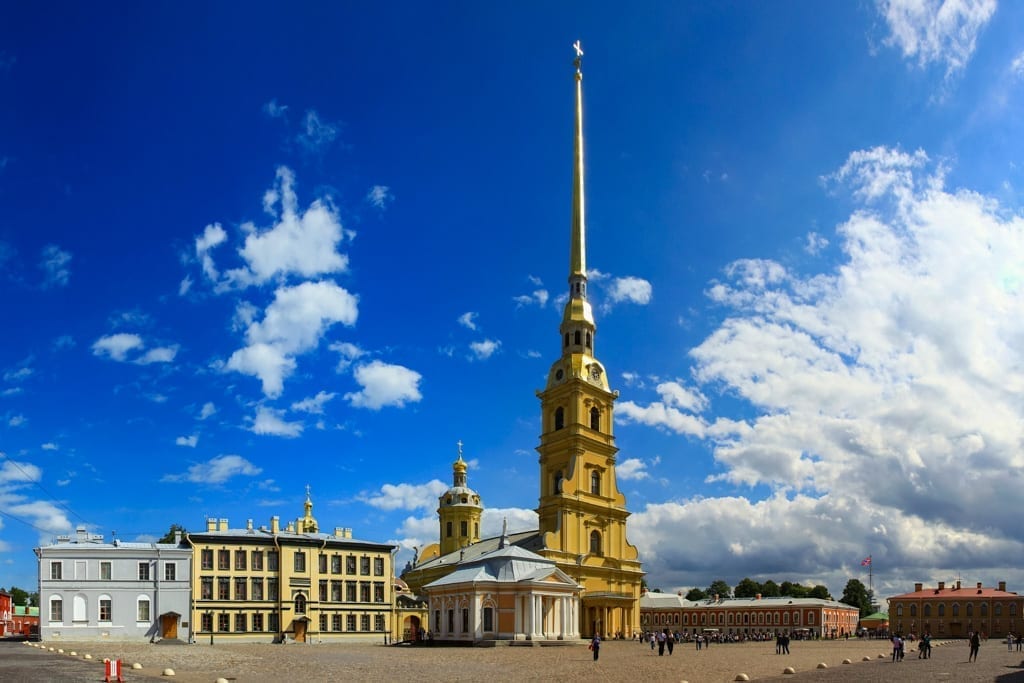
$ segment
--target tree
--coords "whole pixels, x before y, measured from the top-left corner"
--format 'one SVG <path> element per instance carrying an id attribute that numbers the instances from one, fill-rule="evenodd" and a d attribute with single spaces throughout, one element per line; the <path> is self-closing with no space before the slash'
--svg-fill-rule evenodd
<path id="1" fill-rule="evenodd" d="M 840 602 L 859 608 L 861 617 L 866 616 L 872 612 L 872 607 L 869 592 L 862 582 L 857 579 L 850 579 L 845 586 Z"/>
<path id="2" fill-rule="evenodd" d="M 808 592 L 808 588 L 800 584 L 788 581 L 784 581 L 780 586 L 780 592 L 782 596 L 798 598 L 807 597 Z"/>
<path id="3" fill-rule="evenodd" d="M 734 596 L 738 598 L 754 598 L 759 594 L 763 593 L 761 584 L 753 580 L 748 577 L 741 580 L 735 588 Z"/>
<path id="4" fill-rule="evenodd" d="M 698 601 L 706 599 L 707 597 L 706 593 L 702 590 L 698 588 L 693 588 L 685 595 L 685 599 L 691 601 Z"/>
<path id="5" fill-rule="evenodd" d="M 717 595 L 719 599 L 729 598 L 731 595 L 731 587 L 722 579 L 713 581 L 706 591 L 707 597 L 712 598 Z"/>
<path id="6" fill-rule="evenodd" d="M 807 597 L 825 600 L 832 600 L 832 597 L 827 587 L 823 585 L 819 584 L 810 589 L 807 594 Z"/>
<path id="7" fill-rule="evenodd" d="M 778 584 L 772 580 L 769 579 L 762 584 L 761 591 L 763 597 L 778 597 L 780 594 L 780 589 Z"/>
<path id="8" fill-rule="evenodd" d="M 12 585 L 8 591 L 0 587 L 0 591 L 5 591 L 11 595 L 12 605 L 23 606 L 38 604 L 38 594 L 29 592 L 18 587 Z M 35 603 L 31 602 L 34 595 L 36 601 Z"/>
<path id="9" fill-rule="evenodd" d="M 174 543 L 175 539 L 175 533 L 180 532 L 183 537 L 188 532 L 184 526 L 177 524 L 171 524 L 169 531 L 160 539 L 156 542 L 161 543 Z"/>

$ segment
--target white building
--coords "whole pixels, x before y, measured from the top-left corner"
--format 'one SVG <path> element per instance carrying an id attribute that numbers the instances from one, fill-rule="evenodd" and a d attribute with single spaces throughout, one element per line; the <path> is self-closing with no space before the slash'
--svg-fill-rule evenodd
<path id="1" fill-rule="evenodd" d="M 104 542 L 102 535 L 91 534 L 79 526 L 74 536 L 60 536 L 54 544 L 34 549 L 39 563 L 40 635 L 42 640 L 154 640 L 173 638 L 189 641 L 191 630 L 188 618 L 191 596 L 192 549 L 186 544 L 182 544 L 179 534 L 171 544 L 152 543 Z"/>

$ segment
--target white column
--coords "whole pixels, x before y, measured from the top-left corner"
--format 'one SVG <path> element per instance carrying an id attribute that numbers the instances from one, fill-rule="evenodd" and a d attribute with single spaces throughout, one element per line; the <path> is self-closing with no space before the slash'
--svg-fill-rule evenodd
<path id="1" fill-rule="evenodd" d="M 513 639 L 518 639 L 519 635 L 523 633 L 522 622 L 522 600 L 521 596 L 517 594 L 514 600 L 514 628 Z"/>
<path id="2" fill-rule="evenodd" d="M 483 624 L 482 615 L 482 596 L 476 594 L 473 599 L 471 613 L 471 622 L 473 625 L 472 633 L 474 634 L 475 639 L 482 639 L 483 634 L 482 629 Z"/>
<path id="3" fill-rule="evenodd" d="M 524 609 L 525 613 L 524 633 L 525 633 L 528 639 L 533 639 L 534 635 L 533 618 L 533 604 L 532 595 L 527 594 L 523 596 Z"/>

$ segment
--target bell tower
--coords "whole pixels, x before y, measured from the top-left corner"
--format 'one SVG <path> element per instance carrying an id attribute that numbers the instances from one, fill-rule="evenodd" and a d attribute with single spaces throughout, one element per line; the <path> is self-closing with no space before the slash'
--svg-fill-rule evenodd
<path id="1" fill-rule="evenodd" d="M 463 443 L 458 441 L 458 458 L 453 464 L 453 485 L 439 497 L 439 506 L 438 511 L 440 526 L 440 554 L 443 555 L 480 541 L 480 524 L 483 508 L 479 495 L 467 486 L 467 464 L 463 459 L 462 449 Z"/>
<path id="2" fill-rule="evenodd" d="M 583 585 L 580 632 L 584 635 L 634 634 L 639 628 L 639 602 L 642 574 L 637 549 L 626 540 L 626 520 L 629 516 L 624 495 L 618 489 L 615 467 L 618 453 L 613 434 L 613 408 L 619 392 L 610 390 L 606 370 L 595 354 L 596 325 L 591 304 L 587 299 L 582 84 L 581 60 L 582 51 L 576 42 L 575 79 L 576 91 L 572 211 L 568 284 L 569 293 L 559 329 L 560 356 L 550 368 L 544 390 L 536 392 L 541 404 L 540 470 L 539 529 L 545 550 L 541 552 Z"/>

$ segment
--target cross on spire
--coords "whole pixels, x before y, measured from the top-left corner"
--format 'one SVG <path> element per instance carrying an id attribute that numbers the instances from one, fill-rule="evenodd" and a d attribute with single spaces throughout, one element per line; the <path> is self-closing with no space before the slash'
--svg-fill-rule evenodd
<path id="1" fill-rule="evenodd" d="M 458 454 L 461 459 L 463 452 L 462 447 L 463 449 L 463 443 L 461 439 L 457 442 L 458 450 Z"/>

